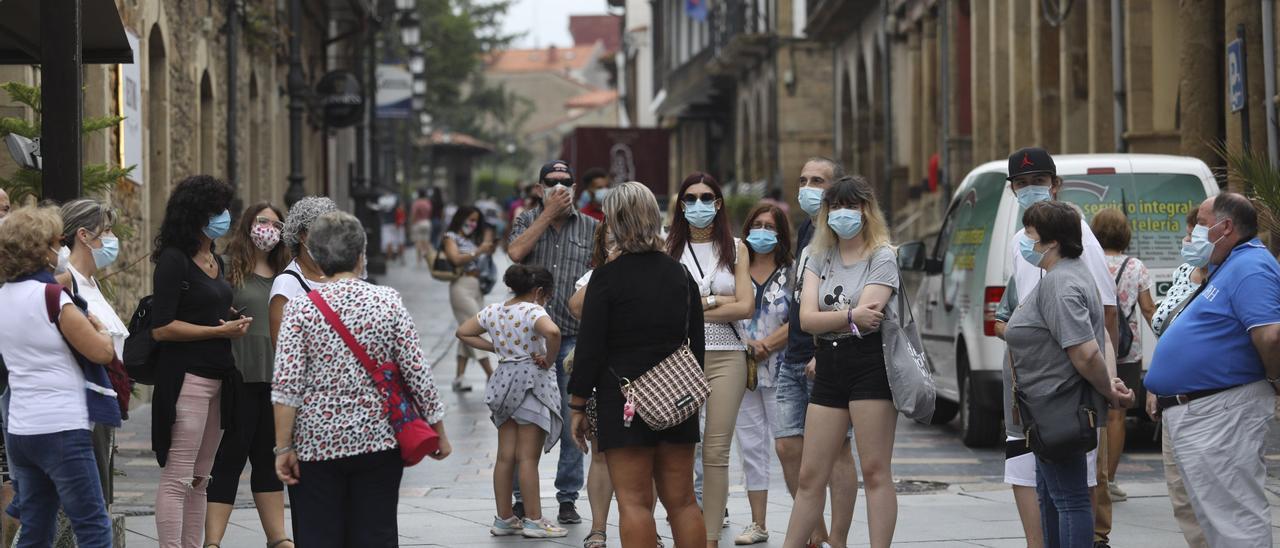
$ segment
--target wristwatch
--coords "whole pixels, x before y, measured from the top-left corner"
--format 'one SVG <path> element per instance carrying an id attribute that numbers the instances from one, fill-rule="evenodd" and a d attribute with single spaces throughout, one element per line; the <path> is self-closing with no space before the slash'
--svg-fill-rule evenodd
<path id="1" fill-rule="evenodd" d="M 709 308 L 715 308 L 717 305 L 717 300 L 715 295 L 711 295 L 707 297 L 707 304 Z"/>

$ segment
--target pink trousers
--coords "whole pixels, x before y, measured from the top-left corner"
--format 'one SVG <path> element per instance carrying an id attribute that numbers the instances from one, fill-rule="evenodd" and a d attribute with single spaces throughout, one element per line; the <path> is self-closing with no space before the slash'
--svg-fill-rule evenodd
<path id="1" fill-rule="evenodd" d="M 200 548 L 203 540 L 207 492 L 210 474 L 221 438 L 220 397 L 221 381 L 187 374 L 176 404 L 176 418 L 166 465 L 163 469 L 156 497 L 156 520 L 159 543 L 162 548 Z"/>

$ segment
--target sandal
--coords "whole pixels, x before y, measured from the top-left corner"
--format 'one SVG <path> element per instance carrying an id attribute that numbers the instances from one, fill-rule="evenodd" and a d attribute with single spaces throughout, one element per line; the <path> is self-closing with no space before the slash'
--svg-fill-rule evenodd
<path id="1" fill-rule="evenodd" d="M 294 544 L 293 540 L 289 538 L 285 538 L 274 541 L 268 542 L 266 546 L 269 548 L 277 548 L 282 544 L 286 543 Z"/>
<path id="2" fill-rule="evenodd" d="M 600 531 L 592 530 L 583 542 L 583 548 L 605 548 L 607 545 L 607 536 L 605 531 Z"/>

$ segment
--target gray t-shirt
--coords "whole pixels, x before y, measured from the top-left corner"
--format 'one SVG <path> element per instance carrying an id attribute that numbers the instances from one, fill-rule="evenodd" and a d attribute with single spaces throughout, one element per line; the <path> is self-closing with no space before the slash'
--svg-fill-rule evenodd
<path id="1" fill-rule="evenodd" d="M 813 272 L 821 278 L 819 286 L 818 301 L 819 311 L 846 310 L 857 306 L 864 287 L 869 284 L 884 285 L 896 290 L 900 284 L 895 252 L 889 246 L 882 246 L 874 251 L 865 259 L 846 265 L 841 261 L 838 249 L 833 249 L 826 253 L 814 253 L 806 265 L 806 270 Z M 824 333 L 816 335 L 822 338 L 834 338 L 848 335 L 847 330 L 839 333 Z"/>
<path id="2" fill-rule="evenodd" d="M 1015 361 L 1019 389 L 1031 396 L 1047 395 L 1073 386 L 1078 382 L 1087 382 L 1078 374 L 1065 349 L 1094 339 L 1102 348 L 1106 337 L 1103 308 L 1099 292 L 1088 267 L 1079 259 L 1062 259 L 1041 281 L 1026 300 L 1015 309 L 1006 329 L 1006 340 Z"/>

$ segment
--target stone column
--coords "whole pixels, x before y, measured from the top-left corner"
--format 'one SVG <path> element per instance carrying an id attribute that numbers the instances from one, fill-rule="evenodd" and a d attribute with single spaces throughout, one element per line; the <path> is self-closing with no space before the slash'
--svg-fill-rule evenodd
<path id="1" fill-rule="evenodd" d="M 1031 6 L 1036 3 L 1016 0 L 1011 0 L 1008 4 L 1008 10 L 1005 14 L 1006 31 L 1009 37 L 1009 55 L 1008 59 L 1009 87 L 1011 92 L 1008 122 L 1010 129 L 1010 148 L 1014 149 L 1038 144 L 1033 121 L 1033 103 L 1036 95 L 1032 77 L 1036 71 L 1032 55 L 1033 46 L 1031 32 L 1032 25 Z"/>
<path id="2" fill-rule="evenodd" d="M 1060 126 L 1061 134 L 1058 150 L 1063 153 L 1083 153 L 1089 151 L 1089 117 L 1088 110 L 1089 88 L 1089 59 L 1087 45 L 1087 12 L 1091 9 L 1098 9 L 1096 5 L 1091 7 L 1089 2 L 1076 2 L 1061 26 L 1058 33 L 1060 57 L 1059 70 Z"/>
<path id="3" fill-rule="evenodd" d="M 992 77 L 989 83 L 990 102 L 989 123 L 991 158 L 1006 157 L 1013 149 L 1010 144 L 1010 74 L 1009 70 L 1010 40 L 1009 24 L 1007 19 L 1011 6 L 1016 0 L 991 0 L 989 15 L 990 56 L 988 61 Z"/>
<path id="4" fill-rule="evenodd" d="M 1111 16 L 1109 2 L 1095 2 L 1087 12 L 1086 16 L 1088 67 L 1088 151 L 1093 153 L 1114 152 L 1113 87 L 1111 52 Z"/>
<path id="5" fill-rule="evenodd" d="M 972 106 L 973 133 L 973 156 L 980 162 L 996 157 L 992 145 L 993 133 L 988 129 L 991 121 L 993 74 L 990 58 L 991 43 L 990 22 L 991 0 L 971 0 L 970 17 L 971 26 L 970 37 L 971 56 L 972 62 L 971 67 L 970 98 Z M 953 179 L 958 183 L 962 174 L 957 174 Z"/>
<path id="6" fill-rule="evenodd" d="M 1222 161 L 1209 145 L 1220 139 L 1219 128 L 1222 127 L 1225 100 L 1224 95 L 1222 37 L 1223 22 L 1220 0 L 1182 0 L 1179 4 L 1179 34 L 1181 42 L 1181 75 L 1179 84 L 1180 98 L 1180 153 L 1198 158 L 1212 166 Z"/>
<path id="7" fill-rule="evenodd" d="M 1032 65 L 1034 69 L 1032 76 L 1033 87 L 1035 91 L 1032 115 L 1033 119 L 1034 140 L 1041 146 L 1054 153 L 1061 152 L 1060 137 L 1061 111 L 1059 77 L 1059 30 L 1048 23 L 1042 12 L 1042 2 L 1031 2 L 1031 25 Z"/>
<path id="8" fill-rule="evenodd" d="M 1124 31 L 1125 39 L 1125 59 L 1124 66 L 1127 102 L 1125 137 L 1132 152 L 1145 152 L 1142 143 L 1153 128 L 1152 37 L 1152 0 L 1126 0 L 1125 5 Z M 1139 140 L 1130 139 L 1131 135 L 1144 135 Z"/>

